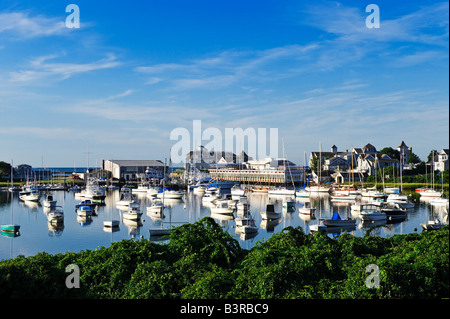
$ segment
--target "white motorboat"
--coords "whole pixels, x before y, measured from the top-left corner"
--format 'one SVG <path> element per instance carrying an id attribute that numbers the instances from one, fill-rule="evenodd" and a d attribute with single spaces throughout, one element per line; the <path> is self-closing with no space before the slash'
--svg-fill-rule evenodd
<path id="1" fill-rule="evenodd" d="M 164 188 L 158 192 L 157 197 L 161 199 L 164 197 L 166 199 L 180 199 L 184 196 L 184 192 L 182 191 L 177 191 L 172 188 Z"/>
<path id="2" fill-rule="evenodd" d="M 116 202 L 116 205 L 119 206 L 124 206 L 128 207 L 134 200 L 131 189 L 127 187 L 123 187 L 121 191 L 120 200 Z"/>
<path id="3" fill-rule="evenodd" d="M 144 194 L 148 193 L 149 187 L 149 185 L 147 184 L 141 184 L 136 188 L 132 189 L 132 192 L 133 194 L 138 193 Z"/>
<path id="4" fill-rule="evenodd" d="M 24 201 L 31 201 L 38 202 L 39 200 L 39 190 L 35 188 L 26 188 L 25 190 L 20 192 L 19 194 L 19 198 Z"/>
<path id="5" fill-rule="evenodd" d="M 309 201 L 304 203 L 303 207 L 299 207 L 299 212 L 301 215 L 305 215 L 309 216 L 314 217 L 315 215 L 316 208 L 311 206 L 311 201 L 310 203 Z"/>
<path id="6" fill-rule="evenodd" d="M 274 205 L 272 204 L 267 204 L 265 212 L 260 212 L 260 214 L 263 220 L 268 220 L 277 219 L 281 218 L 281 212 L 275 212 Z"/>
<path id="7" fill-rule="evenodd" d="M 164 218 L 163 209 L 164 206 L 161 200 L 156 200 L 151 204 L 153 205 L 149 206 L 146 208 L 147 214 L 148 215 L 152 217 L 159 218 Z"/>
<path id="8" fill-rule="evenodd" d="M 133 203 L 130 203 L 127 211 L 122 213 L 123 218 L 129 220 L 140 220 L 141 217 L 143 213 L 140 211 L 140 207 L 139 203 L 135 202 L 131 202 Z"/>
<path id="9" fill-rule="evenodd" d="M 361 219 L 366 220 L 372 221 L 379 220 L 386 220 L 386 217 L 387 219 L 386 213 L 382 212 L 381 211 L 379 206 L 372 204 L 362 204 L 360 210 L 359 214 L 361 218 Z"/>
<path id="10" fill-rule="evenodd" d="M 227 200 L 219 200 L 221 201 L 216 201 L 215 205 L 210 208 L 212 214 L 228 214 L 226 215 L 233 214 L 234 210 L 232 206 L 229 205 L 229 201 Z"/>
<path id="11" fill-rule="evenodd" d="M 46 208 L 51 208 L 56 207 L 56 205 L 57 201 L 53 198 L 53 195 L 47 195 L 45 200 L 43 202 L 43 206 Z"/>

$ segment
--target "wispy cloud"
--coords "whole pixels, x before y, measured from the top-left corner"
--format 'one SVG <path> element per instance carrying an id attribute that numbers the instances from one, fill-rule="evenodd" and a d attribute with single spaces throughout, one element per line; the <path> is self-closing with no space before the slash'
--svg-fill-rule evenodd
<path id="1" fill-rule="evenodd" d="M 28 12 L 2 12 L 0 15 L 0 33 L 5 34 L 2 36 L 11 35 L 11 38 L 16 40 L 21 39 L 28 39 L 37 37 L 57 35 L 63 34 L 68 32 L 68 30 L 65 26 L 64 20 L 60 18 L 51 18 L 40 15 L 32 15 Z"/>
<path id="2" fill-rule="evenodd" d="M 318 28 L 339 37 L 339 41 L 358 42 L 364 41 L 377 42 L 383 42 L 400 41 L 442 45 L 447 47 L 446 40 L 448 41 L 448 32 L 449 6 L 448 2 L 443 2 L 421 7 L 415 11 L 396 18 L 389 19 L 384 11 L 383 5 L 380 5 L 380 28 L 374 28 L 370 29 L 366 27 L 365 20 L 368 15 L 365 11 L 365 4 L 357 7 L 348 7 L 336 2 L 327 2 L 311 5 L 301 11 L 306 14 L 302 23 Z"/>
<path id="3" fill-rule="evenodd" d="M 48 62 L 58 57 L 57 55 L 51 55 L 39 57 L 32 60 L 31 61 L 26 69 L 9 73 L 11 81 L 18 82 L 29 82 L 49 78 L 59 80 L 63 80 L 69 78 L 73 75 L 92 71 L 111 68 L 119 66 L 120 63 L 114 54 L 109 54 L 108 57 L 93 62 L 85 63 L 74 63 Z"/>

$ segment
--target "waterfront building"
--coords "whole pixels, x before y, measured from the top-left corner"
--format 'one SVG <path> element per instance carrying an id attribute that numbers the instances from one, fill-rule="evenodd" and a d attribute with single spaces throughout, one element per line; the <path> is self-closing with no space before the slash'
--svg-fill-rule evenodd
<path id="1" fill-rule="evenodd" d="M 444 171 L 445 170 L 449 170 L 449 149 L 442 149 L 435 157 L 433 165 L 434 166 L 434 170 Z"/>
<path id="2" fill-rule="evenodd" d="M 224 151 L 209 151 L 208 149 L 201 145 L 195 151 L 191 151 L 186 155 L 185 168 L 188 171 L 192 169 L 207 170 L 219 164 L 233 164 L 242 163 L 247 161 L 251 158 L 243 151 L 237 155 L 232 152 Z"/>
<path id="3" fill-rule="evenodd" d="M 166 173 L 168 168 L 164 163 L 159 160 L 102 160 L 102 169 L 107 172 L 110 172 L 112 178 L 118 180 L 131 181 L 135 180 L 139 180 L 144 177 L 151 177 L 159 179 L 163 177 L 164 169 L 166 169 Z"/>
<path id="4" fill-rule="evenodd" d="M 288 160 L 280 158 L 275 159 L 267 158 L 266 159 L 249 161 L 240 165 L 229 165 L 219 168 L 210 168 L 209 171 L 211 178 L 221 181 L 229 181 L 246 184 L 271 185 L 282 185 L 284 184 L 289 187 L 293 183 L 298 185 L 304 181 L 305 168 L 297 165 Z"/>

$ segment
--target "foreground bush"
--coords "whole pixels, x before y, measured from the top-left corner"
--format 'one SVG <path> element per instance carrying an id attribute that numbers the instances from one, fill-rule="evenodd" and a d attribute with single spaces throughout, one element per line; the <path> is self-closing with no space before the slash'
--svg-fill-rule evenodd
<path id="1" fill-rule="evenodd" d="M 0 261 L 0 298 L 449 298 L 449 226 L 439 231 L 417 234 L 398 235 L 388 238 L 366 236 L 361 238 L 344 233 L 334 240 L 323 234 L 305 235 L 302 229 L 289 227 L 266 240 L 258 243 L 250 250 L 242 249 L 237 241 L 224 231 L 210 218 L 205 218 L 195 223 L 181 226 L 172 231 L 169 244 L 154 243 L 148 240 L 125 240 L 114 243 L 108 248 L 101 247 L 95 250 L 52 255 L 46 253 Z M 64 270 L 68 264 L 77 264 L 80 270 L 80 289 L 68 289 L 65 282 L 68 275 Z M 379 288 L 369 288 L 365 285 L 368 274 L 365 269 L 371 263 L 379 268 Z"/>

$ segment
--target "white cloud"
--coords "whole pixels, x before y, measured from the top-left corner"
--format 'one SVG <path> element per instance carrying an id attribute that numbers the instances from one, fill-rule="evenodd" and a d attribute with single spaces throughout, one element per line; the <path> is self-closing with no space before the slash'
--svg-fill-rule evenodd
<path id="1" fill-rule="evenodd" d="M 116 67 L 120 65 L 120 63 L 112 53 L 106 58 L 88 63 L 74 63 L 48 62 L 48 60 L 53 60 L 59 56 L 53 55 L 44 56 L 33 59 L 29 64 L 28 69 L 14 72 L 9 72 L 10 80 L 16 82 L 27 82 L 39 80 L 46 78 L 50 78 L 58 80 L 64 80 L 76 74 Z"/>
<path id="2" fill-rule="evenodd" d="M 66 33 L 68 29 L 65 26 L 64 19 L 58 18 L 50 18 L 39 15 L 35 16 L 31 16 L 29 12 L 4 12 L 0 14 L 0 33 L 11 34 L 14 39 L 26 39 L 44 36 L 60 35 Z"/>

